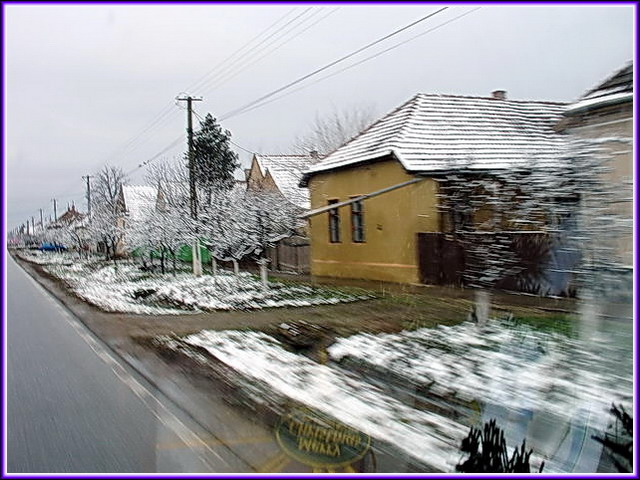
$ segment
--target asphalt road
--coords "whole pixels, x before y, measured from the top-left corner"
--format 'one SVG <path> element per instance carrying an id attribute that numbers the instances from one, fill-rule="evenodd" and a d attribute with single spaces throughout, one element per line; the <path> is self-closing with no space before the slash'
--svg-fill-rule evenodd
<path id="1" fill-rule="evenodd" d="M 7 255 L 7 316 L 5 337 L 7 456 L 6 468 L 8 473 L 99 472 L 246 472 L 249 467 L 231 453 L 226 455 L 212 449 L 205 433 L 181 411 L 132 371 L 62 307 L 56 300 L 32 279 Z"/>

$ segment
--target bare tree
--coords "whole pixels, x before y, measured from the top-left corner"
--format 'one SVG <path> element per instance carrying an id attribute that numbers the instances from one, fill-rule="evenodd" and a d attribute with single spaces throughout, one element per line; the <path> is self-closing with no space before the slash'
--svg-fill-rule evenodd
<path id="1" fill-rule="evenodd" d="M 94 204 L 102 204 L 110 208 L 115 210 L 118 195 L 121 187 L 126 182 L 126 175 L 120 167 L 110 166 L 107 165 L 100 171 L 96 175 L 92 191 Z"/>
<path id="2" fill-rule="evenodd" d="M 111 257 L 116 265 L 117 247 L 123 234 L 122 227 L 119 223 L 119 215 L 117 211 L 117 201 L 119 192 L 127 177 L 121 168 L 107 165 L 100 171 L 96 174 L 96 178 L 93 187 L 93 201 L 91 221 L 89 230 L 93 239 L 102 243 L 106 250 L 107 257 Z"/>
<path id="3" fill-rule="evenodd" d="M 301 154 L 307 154 L 311 151 L 316 151 L 326 154 L 330 153 L 370 126 L 375 121 L 375 109 L 372 104 L 365 105 L 355 105 L 341 109 L 334 108 L 331 113 L 324 115 L 317 113 L 314 120 L 310 125 L 307 132 L 297 137 L 293 145 L 293 150 Z"/>

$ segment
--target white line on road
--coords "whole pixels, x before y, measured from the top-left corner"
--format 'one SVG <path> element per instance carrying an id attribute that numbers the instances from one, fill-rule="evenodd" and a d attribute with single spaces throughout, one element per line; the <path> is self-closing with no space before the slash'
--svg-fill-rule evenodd
<path id="1" fill-rule="evenodd" d="M 75 318 L 41 285 L 33 278 L 25 272 L 26 275 L 36 288 L 51 300 L 57 310 L 96 354 L 100 358 L 109 366 L 114 373 L 145 405 L 158 420 L 172 430 L 187 447 L 195 451 L 193 445 L 200 445 L 212 455 L 225 465 L 230 466 L 218 453 L 214 451 L 203 438 L 187 426 L 141 383 L 132 376 L 122 364 L 89 333 L 88 329 Z M 196 452 L 201 461 L 207 466 L 213 470 L 213 465 L 201 454 Z M 161 410 L 164 416 L 158 414 L 157 410 Z"/>

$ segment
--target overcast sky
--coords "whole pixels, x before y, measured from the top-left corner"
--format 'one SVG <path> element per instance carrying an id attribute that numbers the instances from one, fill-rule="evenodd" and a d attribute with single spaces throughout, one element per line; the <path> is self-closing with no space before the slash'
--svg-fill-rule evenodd
<path id="1" fill-rule="evenodd" d="M 13 228 L 45 209 L 45 217 L 52 213 L 52 198 L 58 198 L 60 213 L 71 200 L 85 210 L 83 174 L 93 173 L 107 162 L 129 171 L 160 152 L 185 131 L 186 112 L 174 104 L 175 96 L 185 91 L 204 98 L 195 104 L 197 113 L 219 117 L 438 9 L 437 5 L 190 5 L 4 5 L 5 96 L 7 228 Z M 266 153 L 288 153 L 296 136 L 303 133 L 314 117 L 338 109 L 372 105 L 381 116 L 418 92 L 488 96 L 493 89 L 507 89 L 509 98 L 571 102 L 634 57 L 634 12 L 631 6 L 499 6 L 487 5 L 372 60 L 254 110 L 222 122 L 232 133 L 234 142 L 248 150 Z M 306 84 L 475 9 L 474 5 L 450 5 L 447 10 L 309 80 Z M 144 184 L 144 167 L 131 174 L 131 183 Z M 186 148 L 182 142 L 163 156 L 175 158 Z M 229 60 L 225 60 L 252 39 L 253 43 Z M 250 154 L 237 149 L 245 165 Z"/>

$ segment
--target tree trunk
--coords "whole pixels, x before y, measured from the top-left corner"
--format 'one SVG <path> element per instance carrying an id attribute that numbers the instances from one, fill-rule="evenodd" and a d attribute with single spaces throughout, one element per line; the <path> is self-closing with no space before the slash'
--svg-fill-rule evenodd
<path id="1" fill-rule="evenodd" d="M 487 323 L 489 319 L 489 315 L 491 302 L 491 295 L 489 291 L 482 289 L 478 289 L 475 293 L 475 310 L 476 320 L 478 324 L 483 325 Z"/>
<path id="2" fill-rule="evenodd" d="M 233 266 L 234 272 L 234 273 L 237 277 L 239 274 L 239 265 L 237 260 L 236 259 L 232 259 Z"/>
<path id="3" fill-rule="evenodd" d="M 111 249 L 112 251 L 112 258 L 114 263 L 114 267 L 117 272 L 118 265 L 117 264 L 116 247 L 115 242 L 112 241 Z"/>
<path id="4" fill-rule="evenodd" d="M 258 260 L 258 262 L 260 269 L 260 273 L 261 281 L 263 289 L 267 289 L 268 287 L 268 273 L 267 266 L 268 260 L 263 257 Z"/>
<path id="5" fill-rule="evenodd" d="M 192 246 L 192 258 L 193 274 L 196 276 L 202 276 L 202 267 L 200 247 L 198 239 L 194 239 Z"/>
<path id="6" fill-rule="evenodd" d="M 164 276 L 165 272 L 165 250 L 164 246 L 161 250 L 161 272 Z"/>
<path id="7" fill-rule="evenodd" d="M 212 254 L 211 257 L 212 276 L 216 276 L 217 274 L 217 263 L 216 259 Z"/>

